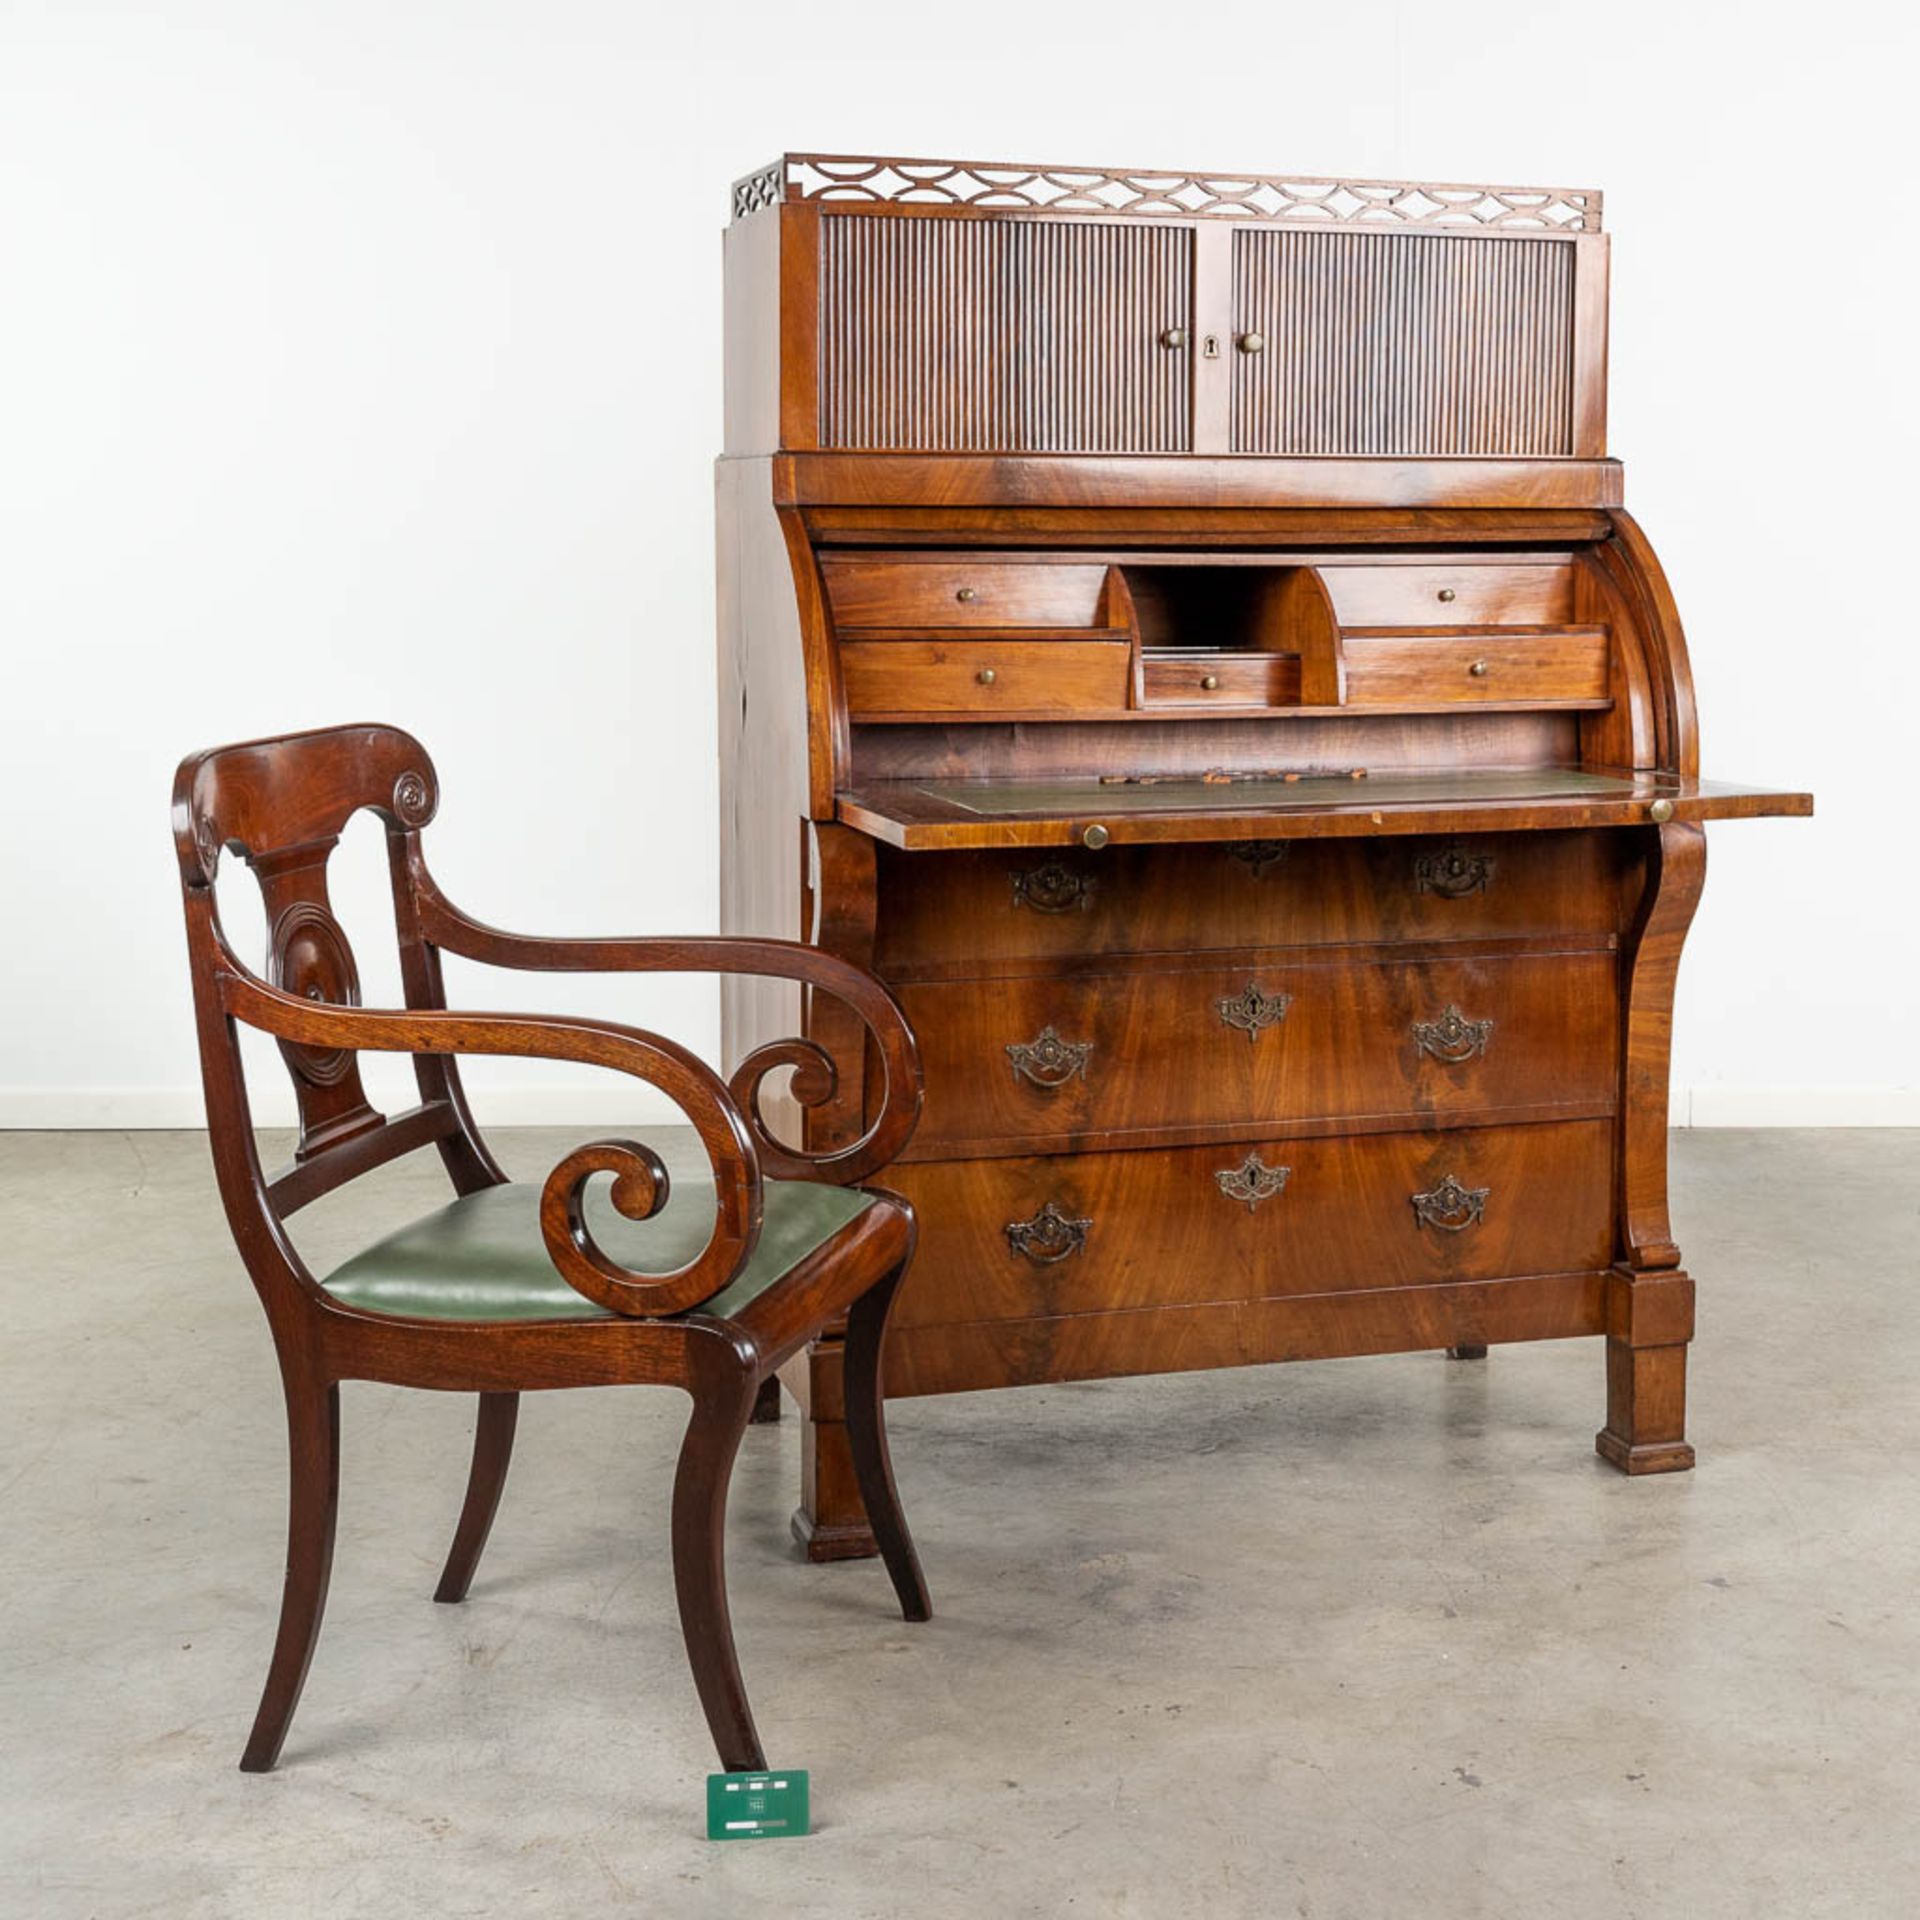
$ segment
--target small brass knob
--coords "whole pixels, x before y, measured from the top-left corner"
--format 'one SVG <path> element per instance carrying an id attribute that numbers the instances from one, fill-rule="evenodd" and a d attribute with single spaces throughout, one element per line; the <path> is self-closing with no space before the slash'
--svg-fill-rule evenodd
<path id="1" fill-rule="evenodd" d="M 1451 603 L 1456 599 L 1456 591 L 1450 587 L 1445 587 L 1438 590 L 1437 597 L 1440 602 Z"/>
<path id="2" fill-rule="evenodd" d="M 964 603 L 973 601 L 977 598 L 975 589 L 963 586 L 956 591 L 956 600 Z"/>
<path id="3" fill-rule="evenodd" d="M 1203 689 L 1211 691 L 1219 689 L 1220 681 L 1216 675 L 1209 674 L 1204 676 L 1200 684 Z"/>
<path id="4" fill-rule="evenodd" d="M 1262 352 L 1267 344 L 1264 335 L 1256 331 L 1251 331 L 1241 334 L 1237 344 L 1242 352 L 1250 355 Z"/>
<path id="5" fill-rule="evenodd" d="M 1098 850 L 1106 846 L 1110 839 L 1109 830 L 1102 824 L 1095 823 L 1087 826 L 1081 836 L 1083 844 L 1089 849 Z"/>
<path id="6" fill-rule="evenodd" d="M 1188 344 L 1188 334 L 1186 329 L 1177 326 L 1164 329 L 1160 335 L 1160 344 L 1170 349 L 1182 349 Z"/>
<path id="7" fill-rule="evenodd" d="M 1675 811 L 1674 802 L 1670 799 L 1661 798 L 1651 803 L 1648 810 L 1649 817 L 1655 824 L 1665 824 L 1673 819 Z"/>
<path id="8" fill-rule="evenodd" d="M 988 686 L 995 684 L 997 677 L 996 671 L 991 668 L 981 668 L 976 676 L 979 685 Z"/>
<path id="9" fill-rule="evenodd" d="M 1474 677 L 1486 677 L 1490 671 L 1489 662 L 1485 659 L 1477 659 L 1470 663 L 1468 670 L 1470 675 Z"/>

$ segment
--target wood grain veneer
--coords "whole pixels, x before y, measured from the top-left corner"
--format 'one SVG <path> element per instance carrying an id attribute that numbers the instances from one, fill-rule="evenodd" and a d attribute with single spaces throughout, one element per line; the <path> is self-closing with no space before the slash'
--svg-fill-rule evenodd
<path id="1" fill-rule="evenodd" d="M 1063 1141 L 1123 1145 L 1136 1133 L 1238 1139 L 1285 1116 L 1290 1125 L 1368 1121 L 1418 1126 L 1552 1104 L 1609 1112 L 1617 1089 L 1618 962 L 1610 945 L 1589 950 L 1474 953 L 1288 949 L 1249 951 L 1201 965 L 1175 953 L 1112 967 L 899 985 L 900 1003 L 921 1039 L 928 1103 L 910 1154 L 919 1159 L 1059 1149 Z"/>
<path id="2" fill-rule="evenodd" d="M 893 1177 L 926 1223 L 915 1266 L 895 1308 L 903 1327 L 1403 1287 L 1605 1267 L 1611 1252 L 1612 1127 L 1605 1118 L 1538 1125 L 1311 1139 L 1236 1141 L 1178 1149 L 921 1163 L 897 1168 Z M 1011 1245 L 1007 1231 L 1050 1208 L 1086 1229 L 1079 1249 L 1042 1264 Z M 1422 1223 L 1414 1199 L 1451 1179 L 1483 1198 L 1479 1219 L 1458 1231 Z M 1222 1191 L 1218 1178 L 1249 1159 L 1286 1172 L 1284 1186 L 1252 1207 Z"/>

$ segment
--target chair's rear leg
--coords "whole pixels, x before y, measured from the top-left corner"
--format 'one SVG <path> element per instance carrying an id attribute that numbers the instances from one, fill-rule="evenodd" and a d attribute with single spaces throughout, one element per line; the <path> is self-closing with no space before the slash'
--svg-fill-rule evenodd
<path id="1" fill-rule="evenodd" d="M 490 1533 L 511 1460 L 520 1395 L 516 1392 L 480 1392 L 471 1470 L 465 1500 L 449 1555 L 433 1597 L 439 1603 L 457 1603 L 465 1599 Z"/>
<path id="2" fill-rule="evenodd" d="M 320 1628 L 330 1577 L 338 1504 L 339 1452 L 339 1393 L 337 1384 L 316 1382 L 285 1371 L 291 1468 L 287 1558 L 280 1619 L 267 1682 L 240 1767 L 247 1772 L 265 1772 L 275 1766 L 301 1693 Z"/>
<path id="3" fill-rule="evenodd" d="M 694 1404 L 679 1458 L 672 1505 L 672 1546 L 677 1599 L 689 1663 L 723 1769 L 730 1771 L 758 1770 L 766 1765 L 738 1666 L 725 1587 L 724 1536 L 726 1506 L 732 1467 L 755 1404 L 757 1382 L 752 1372 L 732 1354 L 715 1354 L 709 1362 L 695 1365 L 689 1387 Z"/>
<path id="4" fill-rule="evenodd" d="M 905 1262 L 857 1301 L 849 1312 L 843 1373 L 846 1429 L 864 1504 L 874 1537 L 908 1621 L 924 1621 L 932 1617 L 930 1598 L 894 1482 L 885 1427 L 882 1355 L 890 1307 L 905 1269 Z"/>

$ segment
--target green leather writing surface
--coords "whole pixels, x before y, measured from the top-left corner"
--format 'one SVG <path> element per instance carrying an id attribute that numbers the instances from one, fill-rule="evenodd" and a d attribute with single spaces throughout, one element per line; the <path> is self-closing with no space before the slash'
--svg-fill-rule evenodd
<path id="1" fill-rule="evenodd" d="M 333 1297 L 366 1310 L 461 1321 L 617 1318 L 575 1291 L 552 1266 L 539 1225 L 540 1186 L 513 1182 L 467 1195 L 378 1241 L 320 1282 Z M 722 1317 L 737 1312 L 872 1204 L 861 1191 L 799 1181 L 765 1181 L 763 1229 L 754 1253 L 735 1280 L 693 1310 Z M 695 1257 L 711 1234 L 714 1204 L 711 1186 L 691 1180 L 675 1181 L 667 1206 L 653 1219 L 635 1223 L 616 1212 L 606 1194 L 610 1180 L 596 1178 L 584 1202 L 588 1227 L 609 1257 L 642 1272 L 668 1272 Z"/>
<path id="2" fill-rule="evenodd" d="M 1599 773 L 1574 769 L 1486 770 L 1475 768 L 1434 773 L 1386 773 L 1356 779 L 1346 774 L 1307 776 L 1291 780 L 1278 776 L 1238 777 L 1229 782 L 1157 777 L 1150 783 L 1108 785 L 1095 779 L 1051 781 L 983 780 L 922 784 L 920 792 L 970 812 L 992 816 L 1034 813 L 1059 813 L 1097 817 L 1102 813 L 1209 811 L 1270 805 L 1297 812 L 1321 807 L 1528 800 L 1628 798 L 1680 790 L 1678 781 L 1652 773 Z"/>

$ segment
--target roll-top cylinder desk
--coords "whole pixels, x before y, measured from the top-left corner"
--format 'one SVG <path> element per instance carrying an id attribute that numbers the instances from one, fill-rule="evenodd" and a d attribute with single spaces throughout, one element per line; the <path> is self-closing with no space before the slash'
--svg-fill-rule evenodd
<path id="1" fill-rule="evenodd" d="M 1593 191 L 1197 176 L 791 156 L 737 184 L 726 242 L 726 440 L 718 475 L 724 930 L 810 939 L 879 971 L 913 1019 L 925 1063 L 924 1119 L 891 1181 L 919 1210 L 921 1247 L 895 1310 L 887 1388 L 897 1394 L 1590 1335 L 1607 1356 L 1602 1456 L 1630 1474 L 1689 1467 L 1684 1378 L 1695 1291 L 1669 1233 L 1666 1172 L 1669 1035 L 1676 965 L 1703 882 L 1707 820 L 1811 812 L 1808 795 L 1704 782 L 1681 620 L 1604 443 L 1608 244 Z M 723 1042 L 732 1063 L 803 1024 L 834 1069 L 799 1068 L 785 1118 L 820 1146 L 860 1134 L 872 1067 L 836 1008 L 742 979 L 726 983 Z M 805 1414 L 799 1536 L 819 1559 L 871 1551 L 842 1430 L 838 1344 L 826 1337 L 785 1375 Z"/>

